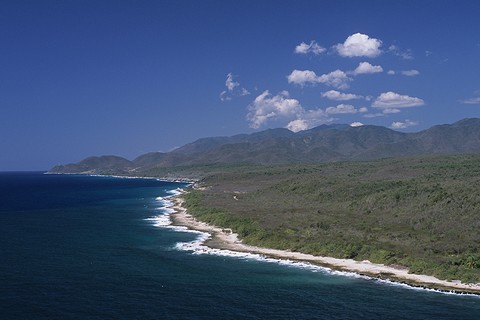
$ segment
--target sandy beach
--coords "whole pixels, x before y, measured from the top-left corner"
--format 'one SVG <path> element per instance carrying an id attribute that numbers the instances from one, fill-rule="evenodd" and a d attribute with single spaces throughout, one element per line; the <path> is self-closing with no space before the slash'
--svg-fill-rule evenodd
<path id="1" fill-rule="evenodd" d="M 205 232 L 211 234 L 210 238 L 206 240 L 204 244 L 212 248 L 243 252 L 253 253 L 279 259 L 285 259 L 309 263 L 340 271 L 353 272 L 358 274 L 406 284 L 414 286 L 448 291 L 480 294 L 480 283 L 474 284 L 466 284 L 455 281 L 456 282 L 441 280 L 432 276 L 413 274 L 408 273 L 408 268 L 387 266 L 380 264 L 375 264 L 368 261 L 357 261 L 350 259 L 341 259 L 329 257 L 317 256 L 295 252 L 259 247 L 243 244 L 236 234 L 231 232 L 229 229 L 224 229 L 199 221 L 192 217 L 182 205 L 183 201 L 180 195 L 173 198 L 175 204 L 173 208 L 176 212 L 170 215 L 173 225 L 184 226 L 190 229 Z"/>

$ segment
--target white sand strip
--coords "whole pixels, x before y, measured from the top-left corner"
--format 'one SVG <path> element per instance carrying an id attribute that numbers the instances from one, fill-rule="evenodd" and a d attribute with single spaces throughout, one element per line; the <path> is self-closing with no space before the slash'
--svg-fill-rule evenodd
<path id="1" fill-rule="evenodd" d="M 183 201 L 181 197 L 174 197 L 175 204 L 174 209 L 175 213 L 171 214 L 171 218 L 174 225 L 183 226 L 195 230 L 210 233 L 212 238 L 204 243 L 213 248 L 244 252 L 254 253 L 276 258 L 306 262 L 331 268 L 337 270 L 353 272 L 378 278 L 391 280 L 397 282 L 406 283 L 415 286 L 425 287 L 443 290 L 451 290 L 461 292 L 475 293 L 480 294 L 480 283 L 474 284 L 464 284 L 464 283 L 441 280 L 436 277 L 409 273 L 407 268 L 401 268 L 372 263 L 368 261 L 356 261 L 352 259 L 341 259 L 329 257 L 317 256 L 295 252 L 251 246 L 242 243 L 237 234 L 231 233 L 230 229 L 224 229 L 199 221 L 192 217 L 182 205 Z"/>

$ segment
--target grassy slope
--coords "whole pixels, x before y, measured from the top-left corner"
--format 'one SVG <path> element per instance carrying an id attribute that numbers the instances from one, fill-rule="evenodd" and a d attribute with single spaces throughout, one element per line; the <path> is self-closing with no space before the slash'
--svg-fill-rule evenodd
<path id="1" fill-rule="evenodd" d="M 240 234 L 246 243 L 255 245 L 321 255 L 408 266 L 412 272 L 435 275 L 444 279 L 460 279 L 465 282 L 480 282 L 480 155 L 464 155 L 405 159 L 394 159 L 366 162 L 347 162 L 309 165 L 241 166 L 222 166 L 202 167 L 199 171 L 204 178 L 201 183 L 209 189 L 201 191 L 192 191 L 186 198 L 191 213 L 200 219 L 225 227 L 230 227 Z"/>

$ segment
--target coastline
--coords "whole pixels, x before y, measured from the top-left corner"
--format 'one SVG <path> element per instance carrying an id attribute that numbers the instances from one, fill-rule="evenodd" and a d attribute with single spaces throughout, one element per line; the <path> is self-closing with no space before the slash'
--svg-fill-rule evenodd
<path id="1" fill-rule="evenodd" d="M 409 273 L 407 268 L 387 266 L 380 264 L 371 263 L 370 261 L 358 261 L 351 259 L 343 259 L 313 255 L 276 249 L 265 248 L 243 244 L 236 234 L 227 229 L 223 229 L 197 220 L 188 213 L 186 208 L 182 207 L 183 201 L 181 195 L 172 197 L 174 204 L 172 208 L 175 212 L 169 215 L 173 226 L 182 226 L 192 230 L 208 233 L 210 237 L 202 243 L 210 248 L 257 254 L 272 258 L 299 262 L 303 262 L 335 270 L 346 272 L 352 272 L 361 275 L 408 285 L 414 287 L 437 290 L 442 292 L 463 293 L 480 295 L 480 283 L 474 284 L 467 284 L 456 282 L 441 280 L 433 276 L 414 274 Z"/>
<path id="2" fill-rule="evenodd" d="M 161 181 L 168 182 L 181 183 L 185 183 L 190 185 L 195 184 L 198 180 L 179 177 L 178 178 L 156 177 L 144 176 L 124 175 L 104 174 L 100 174 L 88 172 L 72 173 L 60 173 L 47 171 L 42 174 L 49 175 L 75 175 L 97 177 L 106 177 L 124 179 L 145 179 Z"/>

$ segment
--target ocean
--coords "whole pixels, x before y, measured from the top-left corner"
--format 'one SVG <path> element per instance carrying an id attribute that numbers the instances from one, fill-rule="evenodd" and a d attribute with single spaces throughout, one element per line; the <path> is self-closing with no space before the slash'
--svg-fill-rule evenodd
<path id="1" fill-rule="evenodd" d="M 210 250 L 201 246 L 198 240 L 206 235 L 168 225 L 169 197 L 186 184 L 159 181 L 155 179 L 128 179 L 74 175 L 47 175 L 37 172 L 9 172 L 0 174 L 0 319 L 480 319 L 480 296 L 452 294 L 420 289 L 302 264 L 268 259 L 257 256 Z"/>

